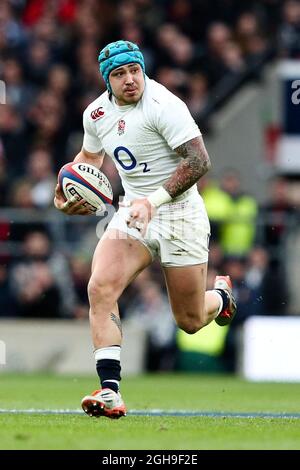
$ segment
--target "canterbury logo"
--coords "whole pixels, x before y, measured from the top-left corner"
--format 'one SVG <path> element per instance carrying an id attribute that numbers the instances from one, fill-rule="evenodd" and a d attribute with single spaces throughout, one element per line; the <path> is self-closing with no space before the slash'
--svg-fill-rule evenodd
<path id="1" fill-rule="evenodd" d="M 92 120 L 96 120 L 100 118 L 104 115 L 104 111 L 101 110 L 104 108 L 100 107 L 96 109 L 91 112 L 91 116 Z"/>

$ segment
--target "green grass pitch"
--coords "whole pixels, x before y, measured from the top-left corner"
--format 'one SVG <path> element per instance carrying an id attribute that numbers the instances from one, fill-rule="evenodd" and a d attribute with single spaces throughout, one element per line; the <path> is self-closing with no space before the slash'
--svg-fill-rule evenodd
<path id="1" fill-rule="evenodd" d="M 300 384 L 248 383 L 235 377 L 185 374 L 158 374 L 122 379 L 122 394 L 129 410 L 183 410 L 207 412 L 223 412 L 223 416 L 128 416 L 119 420 L 110 420 L 106 418 L 90 418 L 85 415 L 49 415 L 0 413 L 0 449 L 85 449 L 126 450 L 141 449 L 145 450 L 244 449 L 300 449 L 300 418 L 260 417 L 229 417 L 225 413 L 291 413 L 300 414 Z M 0 374 L 0 409 L 73 409 L 80 409 L 80 398 L 97 387 L 97 377 L 80 377 L 45 375 L 20 375 Z"/>

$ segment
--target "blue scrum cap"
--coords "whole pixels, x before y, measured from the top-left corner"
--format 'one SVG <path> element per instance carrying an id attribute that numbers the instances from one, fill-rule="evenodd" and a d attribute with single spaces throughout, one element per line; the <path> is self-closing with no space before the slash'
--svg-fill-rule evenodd
<path id="1" fill-rule="evenodd" d="M 118 40 L 120 41 L 113 42 L 104 47 L 100 52 L 98 59 L 100 72 L 105 80 L 108 89 L 111 93 L 111 89 L 109 81 L 109 75 L 112 70 L 121 66 L 131 63 L 138 63 L 142 68 L 145 74 L 145 66 L 144 59 L 143 55 L 136 44 L 128 41 L 122 40 Z"/>

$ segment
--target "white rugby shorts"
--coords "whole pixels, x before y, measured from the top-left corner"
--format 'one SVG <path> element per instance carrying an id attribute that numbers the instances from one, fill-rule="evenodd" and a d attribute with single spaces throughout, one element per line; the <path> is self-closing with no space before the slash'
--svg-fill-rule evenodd
<path id="1" fill-rule="evenodd" d="M 141 241 L 151 253 L 152 259 L 159 258 L 162 265 L 168 267 L 176 267 L 193 265 L 205 263 L 208 261 L 210 226 L 206 210 L 202 199 L 199 194 L 193 194 L 192 196 L 166 204 L 162 205 L 148 225 L 146 233 L 143 238 L 140 231 L 135 228 L 128 228 L 126 221 L 128 218 L 130 208 L 122 207 L 116 212 L 108 225 L 107 230 L 112 229 L 116 229 L 132 237 Z"/>

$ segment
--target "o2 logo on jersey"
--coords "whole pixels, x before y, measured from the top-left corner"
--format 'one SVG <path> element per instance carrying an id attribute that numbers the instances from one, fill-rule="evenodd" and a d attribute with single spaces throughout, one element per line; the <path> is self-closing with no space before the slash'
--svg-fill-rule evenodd
<path id="1" fill-rule="evenodd" d="M 136 159 L 130 151 L 130 150 L 123 146 L 118 146 L 114 151 L 114 156 L 119 164 L 124 170 L 128 171 L 134 169 L 137 165 L 137 161 Z M 145 173 L 150 171 L 152 170 L 148 167 L 146 162 L 142 162 L 138 164 L 143 167 L 143 173 Z M 125 157 L 124 159 L 124 155 L 125 153 Z M 122 160 L 122 156 L 123 154 L 123 158 Z"/>

